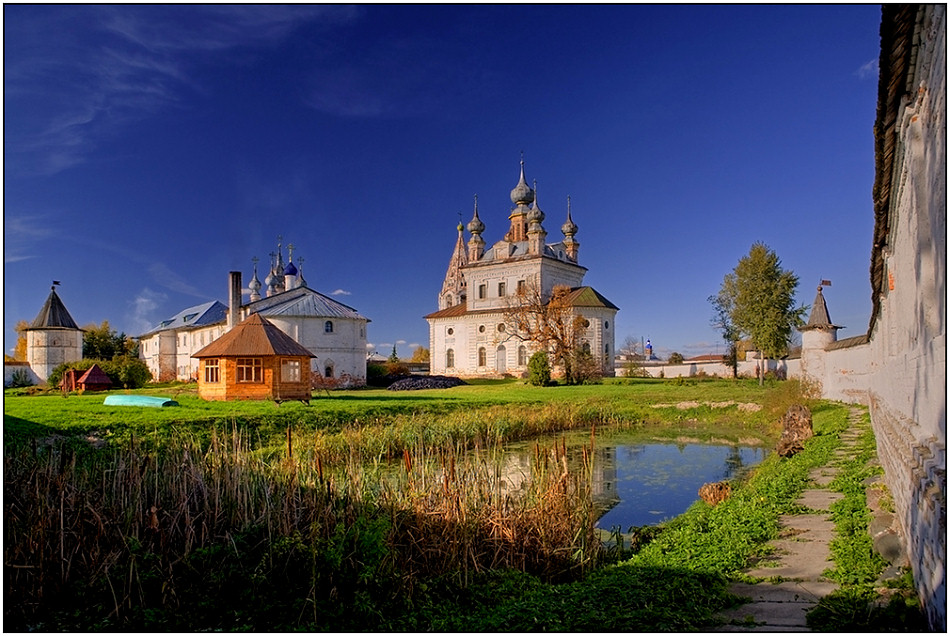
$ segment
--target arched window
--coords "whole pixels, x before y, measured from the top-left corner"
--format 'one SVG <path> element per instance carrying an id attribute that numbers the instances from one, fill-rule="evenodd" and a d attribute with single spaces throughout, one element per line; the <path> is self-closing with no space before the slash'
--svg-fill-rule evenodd
<path id="1" fill-rule="evenodd" d="M 478 366 L 486 366 L 486 350 L 484 347 L 480 347 L 477 354 Z"/>
<path id="2" fill-rule="evenodd" d="M 449 348 L 446 352 L 446 368 L 449 369 L 454 368 L 454 350 Z"/>
<path id="3" fill-rule="evenodd" d="M 451 294 L 446 295 L 446 306 L 448 307 L 452 307 L 453 305 L 453 298 Z"/>
<path id="4" fill-rule="evenodd" d="M 324 329 L 325 333 L 333 333 L 334 328 L 333 323 L 333 322 L 329 320 L 325 322 Z"/>
<path id="5" fill-rule="evenodd" d="M 330 378 L 334 377 L 334 363 L 331 361 L 325 362 L 324 375 L 325 378 Z"/>
<path id="6" fill-rule="evenodd" d="M 590 354 L 591 352 L 591 346 L 589 342 L 584 342 L 582 348 L 583 352 L 586 354 Z"/>
<path id="7" fill-rule="evenodd" d="M 522 345 L 518 349 L 518 366 L 523 367 L 527 365 L 527 352 L 526 347 Z"/>

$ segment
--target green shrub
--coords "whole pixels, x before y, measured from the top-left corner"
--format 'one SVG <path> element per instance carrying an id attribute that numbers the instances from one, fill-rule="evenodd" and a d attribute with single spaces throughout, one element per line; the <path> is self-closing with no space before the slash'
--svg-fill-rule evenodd
<path id="1" fill-rule="evenodd" d="M 538 351 L 530 357 L 528 367 L 529 371 L 529 375 L 528 379 L 529 383 L 535 386 L 545 386 L 549 384 L 551 380 L 551 372 L 547 351 Z"/>
<path id="2" fill-rule="evenodd" d="M 52 387 L 58 386 L 67 369 L 74 369 L 82 373 L 97 364 L 110 379 L 114 387 L 134 389 L 142 387 L 152 379 L 152 374 L 143 360 L 129 356 L 121 356 L 109 361 L 105 360 L 87 359 L 62 364 L 54 368 L 47 379 L 48 385 Z"/>
<path id="3" fill-rule="evenodd" d="M 26 370 L 22 369 L 17 369 L 12 374 L 10 388 L 20 388 L 32 386 L 34 384 Z"/>

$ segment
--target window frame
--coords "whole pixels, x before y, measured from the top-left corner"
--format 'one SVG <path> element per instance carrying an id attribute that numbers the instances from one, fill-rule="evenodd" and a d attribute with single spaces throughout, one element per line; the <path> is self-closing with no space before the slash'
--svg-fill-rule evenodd
<path id="1" fill-rule="evenodd" d="M 300 359 L 296 358 L 281 358 L 280 363 L 281 382 L 302 382 L 302 367 Z"/>
<path id="2" fill-rule="evenodd" d="M 263 383 L 263 360 L 259 357 L 241 357 L 236 359 L 236 383 L 247 384 L 259 384 Z"/>
<path id="3" fill-rule="evenodd" d="M 220 358 L 207 358 L 204 363 L 204 384 L 220 384 L 221 380 L 220 367 Z"/>

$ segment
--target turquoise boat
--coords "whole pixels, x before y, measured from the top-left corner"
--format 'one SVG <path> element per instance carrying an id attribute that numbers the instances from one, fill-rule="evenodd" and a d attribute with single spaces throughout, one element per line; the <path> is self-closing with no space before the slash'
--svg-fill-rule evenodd
<path id="1" fill-rule="evenodd" d="M 175 406 L 179 406 L 178 402 L 167 398 L 150 396 L 134 395 L 121 395 L 110 395 L 105 398 L 104 405 L 131 406 L 162 407 Z"/>

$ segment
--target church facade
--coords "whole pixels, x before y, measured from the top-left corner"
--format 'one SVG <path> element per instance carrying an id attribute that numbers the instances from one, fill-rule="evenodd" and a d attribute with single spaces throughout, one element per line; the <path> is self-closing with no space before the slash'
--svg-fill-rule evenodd
<path id="1" fill-rule="evenodd" d="M 579 228 L 572 220 L 569 200 L 566 220 L 561 229 L 563 240 L 549 244 L 543 222 L 546 216 L 537 202 L 535 189 L 527 185 L 522 160 L 520 180 L 510 194 L 513 207 L 508 213 L 509 229 L 502 239 L 487 247 L 482 235 L 487 228 L 480 218 L 476 198 L 473 219 L 465 226 L 459 223 L 456 243 L 438 299 L 438 310 L 425 316 L 429 325 L 430 373 L 464 377 L 516 375 L 526 375 L 529 358 L 540 346 L 515 328 L 518 306 L 534 295 L 546 303 L 556 286 L 569 290 L 560 303 L 572 317 L 581 316 L 584 327 L 577 346 L 590 354 L 602 375 L 613 375 L 614 321 L 618 308 L 594 289 L 583 285 L 586 268 L 578 263 L 579 243 L 575 237 Z M 466 228 L 471 236 L 466 243 L 464 236 Z"/>
<path id="2" fill-rule="evenodd" d="M 367 327 L 369 320 L 357 311 L 309 287 L 300 268 L 294 264 L 291 244 L 288 263 L 284 265 L 281 244 L 271 256 L 270 269 L 263 282 L 259 280 L 255 258 L 254 272 L 245 291 L 240 271 L 230 271 L 228 282 L 228 304 L 211 301 L 185 309 L 139 337 L 139 356 L 146 362 L 156 381 L 182 380 L 187 381 L 197 380 L 200 365 L 194 354 L 224 335 L 250 315 L 258 313 L 315 356 L 311 360 L 311 376 L 332 380 L 344 386 L 357 386 L 365 384 Z"/>

